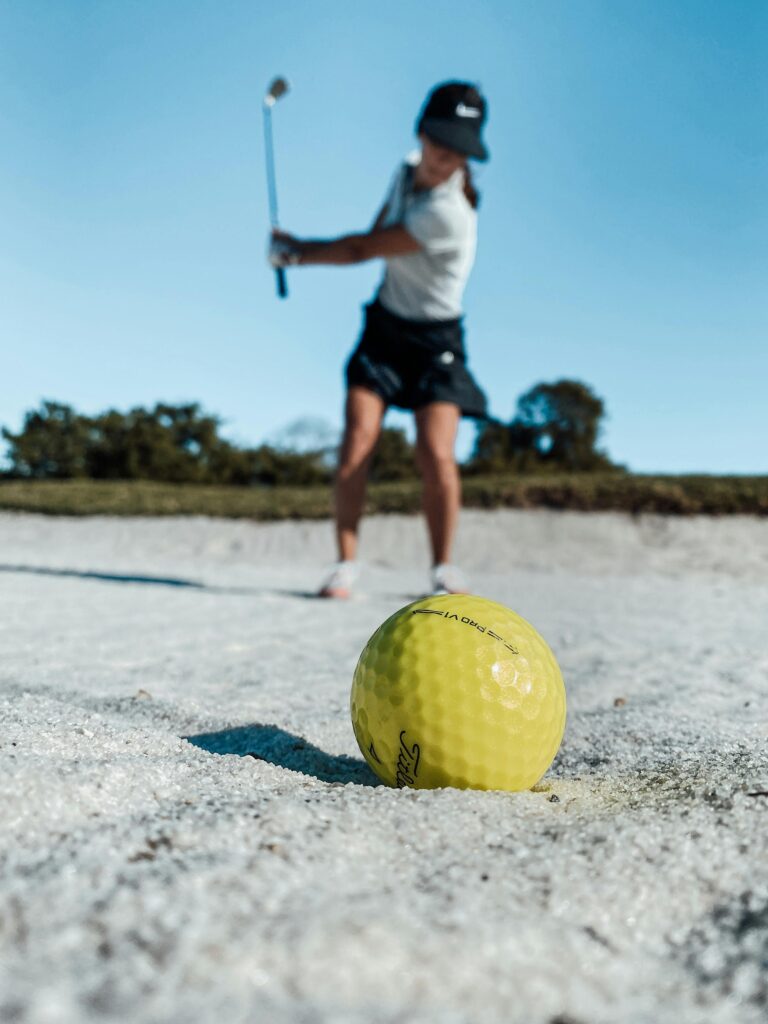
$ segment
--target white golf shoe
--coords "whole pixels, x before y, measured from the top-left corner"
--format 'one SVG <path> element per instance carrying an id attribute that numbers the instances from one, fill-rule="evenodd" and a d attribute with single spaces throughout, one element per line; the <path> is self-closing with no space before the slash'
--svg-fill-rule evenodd
<path id="1" fill-rule="evenodd" d="M 319 591 L 318 596 L 326 598 L 346 599 L 351 597 L 354 585 L 359 575 L 359 567 L 356 561 L 340 561 L 334 564 Z"/>
<path id="2" fill-rule="evenodd" d="M 452 564 L 442 563 L 433 567 L 431 573 L 432 595 L 453 594 L 465 594 L 469 593 L 468 581 L 462 571 Z"/>

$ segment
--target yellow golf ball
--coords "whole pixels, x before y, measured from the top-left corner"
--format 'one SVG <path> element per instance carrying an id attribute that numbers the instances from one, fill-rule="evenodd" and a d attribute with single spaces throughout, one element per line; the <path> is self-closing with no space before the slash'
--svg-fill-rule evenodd
<path id="1" fill-rule="evenodd" d="M 443 595 L 421 599 L 397 611 L 376 630 L 361 654 L 354 675 L 351 694 L 351 716 L 356 739 L 368 764 L 385 783 L 399 787 L 426 788 L 450 787 L 516 791 L 531 788 L 549 768 L 560 746 L 565 726 L 566 698 L 562 675 L 552 651 L 532 625 L 507 607 L 475 595 Z"/>

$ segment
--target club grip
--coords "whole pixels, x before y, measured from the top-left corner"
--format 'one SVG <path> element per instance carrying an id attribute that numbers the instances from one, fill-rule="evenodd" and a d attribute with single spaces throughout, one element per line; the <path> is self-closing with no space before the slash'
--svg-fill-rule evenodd
<path id="1" fill-rule="evenodd" d="M 276 281 L 277 293 L 280 298 L 286 298 L 288 293 L 287 285 L 287 281 L 284 268 L 280 267 L 275 269 L 276 277 Z"/>

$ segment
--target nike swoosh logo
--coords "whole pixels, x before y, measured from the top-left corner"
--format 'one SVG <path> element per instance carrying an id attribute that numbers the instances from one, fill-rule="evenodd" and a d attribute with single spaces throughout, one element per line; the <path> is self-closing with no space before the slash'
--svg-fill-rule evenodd
<path id="1" fill-rule="evenodd" d="M 459 116 L 475 118 L 481 118 L 481 111 L 476 108 L 469 107 L 462 103 L 459 103 L 456 108 L 455 113 Z"/>

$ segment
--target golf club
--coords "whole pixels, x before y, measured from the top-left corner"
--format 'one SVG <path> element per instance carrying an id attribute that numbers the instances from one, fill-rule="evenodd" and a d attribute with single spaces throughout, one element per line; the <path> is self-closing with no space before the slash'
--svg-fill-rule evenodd
<path id="1" fill-rule="evenodd" d="M 272 82 L 264 98 L 263 105 L 264 130 L 270 221 L 272 229 L 278 228 L 278 211 L 272 127 L 272 108 L 277 101 L 289 91 L 289 84 L 285 78 L 277 77 Z M 276 268 L 277 294 L 282 298 L 287 297 L 287 283 L 284 268 Z"/>

